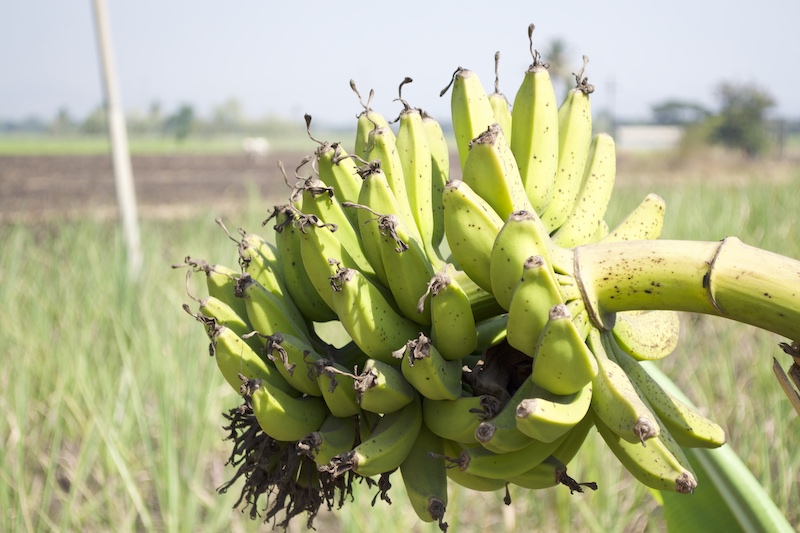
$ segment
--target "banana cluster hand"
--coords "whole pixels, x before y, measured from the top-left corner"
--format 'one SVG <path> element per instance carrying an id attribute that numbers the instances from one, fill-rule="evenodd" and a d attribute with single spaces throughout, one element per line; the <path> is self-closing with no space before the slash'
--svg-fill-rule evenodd
<path id="1" fill-rule="evenodd" d="M 724 429 L 661 388 L 638 362 L 666 357 L 676 347 L 679 331 L 678 311 L 686 310 L 727 316 L 784 334 L 800 336 L 800 303 L 786 298 L 757 300 L 767 289 L 745 280 L 752 250 L 732 239 L 683 247 L 659 240 L 665 210 L 662 198 L 651 194 L 612 230 L 604 219 L 616 175 L 615 146 L 610 135 L 592 132 L 590 96 L 594 88 L 584 76 L 587 58 L 564 102 L 558 107 L 546 65 L 534 48 L 529 27 L 532 61 L 511 108 L 498 90 L 487 96 L 476 72 L 459 67 L 452 79 L 452 120 L 462 177 L 450 180 L 448 151 L 439 122 L 398 95 L 401 105 L 396 136 L 385 119 L 363 101 L 352 157 L 337 143 L 322 142 L 309 160 L 318 175 L 297 182 L 287 203 L 274 208 L 268 219 L 275 234 L 262 236 L 241 230 L 237 243 L 239 270 L 187 258 L 183 266 L 206 274 L 208 297 L 196 298 L 197 312 L 185 307 L 203 326 L 222 375 L 245 402 L 230 415 L 235 463 L 246 462 L 244 502 L 255 507 L 259 494 L 277 492 L 276 502 L 332 501 L 339 490 L 342 504 L 354 478 L 365 478 L 386 500 L 390 477 L 398 468 L 413 507 L 423 521 L 436 521 L 444 531 L 448 481 L 476 490 L 499 490 L 512 483 L 535 490 L 564 484 L 572 493 L 598 487 L 567 476 L 567 467 L 594 426 L 629 473 L 654 489 L 692 492 L 698 484 L 681 447 L 716 447 L 726 442 Z M 800 271 L 800 264 L 770 256 L 773 293 Z M 336 349 L 318 336 L 318 324 L 337 321 L 349 337 L 347 345 Z"/>

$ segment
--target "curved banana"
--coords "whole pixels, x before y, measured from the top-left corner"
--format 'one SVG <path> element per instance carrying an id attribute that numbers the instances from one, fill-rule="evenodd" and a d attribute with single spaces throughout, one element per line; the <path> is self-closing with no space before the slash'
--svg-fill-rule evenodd
<path id="1" fill-rule="evenodd" d="M 646 446 L 629 442 L 607 426 L 594 411 L 593 413 L 595 424 L 601 436 L 616 457 L 635 478 L 649 487 L 659 490 L 673 491 L 681 493 L 692 493 L 697 486 L 697 482 L 688 461 L 679 446 L 667 444 L 660 436 L 647 441 Z"/>
<path id="2" fill-rule="evenodd" d="M 455 467 L 446 467 L 445 472 L 448 479 L 470 490 L 482 492 L 491 492 L 505 488 L 507 485 L 507 481 L 502 479 L 492 479 L 471 474 L 463 471 L 459 468 Z M 450 457 L 451 458 L 458 457 L 463 449 L 456 441 L 445 440 L 445 449 L 444 458 Z"/>
<path id="3" fill-rule="evenodd" d="M 541 334 L 534 357 L 532 374 L 530 379 L 539 386 L 555 394 L 568 395 L 576 393 L 592 382 L 598 372 L 598 364 L 592 352 L 585 343 L 583 334 L 576 325 L 566 305 L 558 304 L 551 308 L 548 320 Z"/>
<path id="4" fill-rule="evenodd" d="M 310 433 L 319 429 L 329 413 L 324 401 L 320 397 L 306 396 L 295 398 L 277 388 L 270 385 L 267 381 L 251 380 L 245 386 L 248 390 L 250 404 L 257 421 L 264 432 L 275 440 L 284 441 L 298 441 Z"/>
<path id="5" fill-rule="evenodd" d="M 505 453 L 495 453 L 480 445 L 464 448 L 458 458 L 449 460 L 463 471 L 470 474 L 488 478 L 505 480 L 511 477 L 522 474 L 552 454 L 566 438 L 565 435 L 550 443 L 533 440 L 523 448 Z"/>
<path id="6" fill-rule="evenodd" d="M 555 232 L 552 237 L 554 244 L 565 248 L 569 248 L 593 241 L 599 225 L 605 215 L 612 194 L 616 173 L 616 156 L 614 139 L 609 135 L 604 133 L 596 134 L 591 143 L 577 200 L 571 213 L 564 222 Z"/>
<path id="7" fill-rule="evenodd" d="M 396 142 L 396 148 L 400 158 L 407 196 L 412 215 L 421 238 L 421 243 L 431 262 L 438 266 L 442 262 L 438 250 L 438 244 L 434 244 L 433 234 L 434 230 L 433 198 L 432 191 L 432 156 L 427 134 L 423 121 L 421 110 L 410 107 L 400 93 L 399 100 L 404 106 L 399 116 L 399 124 Z M 400 86 L 401 93 L 404 84 L 410 82 L 411 78 L 406 78 Z"/>
<path id="8" fill-rule="evenodd" d="M 259 379 L 269 382 L 271 386 L 287 393 L 296 394 L 295 390 L 280 374 L 274 366 L 266 362 L 235 333 L 229 328 L 217 323 L 215 319 L 191 312 L 188 305 L 183 305 L 184 310 L 191 315 L 202 324 L 210 340 L 209 354 L 214 357 L 218 367 L 224 378 L 235 391 L 242 395 L 242 376 L 251 379 Z"/>
<path id="9" fill-rule="evenodd" d="M 438 522 L 441 530 L 446 531 L 448 526 L 443 520 L 448 501 L 447 487 L 448 481 L 445 466 L 435 458 L 444 454 L 444 439 L 436 435 L 426 426 L 422 424 L 415 442 L 408 455 L 399 467 L 405 489 L 412 507 L 420 519 L 425 522 Z"/>
<path id="10" fill-rule="evenodd" d="M 402 162 L 394 134 L 389 135 L 390 129 L 377 126 L 369 135 L 370 149 L 366 160 L 371 161 L 380 160 L 380 166 L 395 197 L 398 210 L 391 212 L 398 216 L 418 240 L 422 241 L 411 207 Z"/>
<path id="11" fill-rule="evenodd" d="M 494 114 L 491 105 L 479 78 L 475 72 L 460 67 L 453 73 L 451 101 L 451 117 L 461 168 L 463 169 L 468 155 L 470 142 L 495 122 Z M 440 96 L 444 94 L 450 86 L 449 84 L 440 94 Z"/>
<path id="12" fill-rule="evenodd" d="M 350 268 L 343 268 L 330 278 L 333 306 L 344 328 L 361 350 L 369 357 L 397 366 L 399 362 L 392 357 L 391 353 L 419 334 L 420 330 L 418 324 L 398 314 L 381 291 L 360 272 Z"/>
<path id="13" fill-rule="evenodd" d="M 540 219 L 533 211 L 521 210 L 510 214 L 497 236 L 492 248 L 490 259 L 490 267 L 491 289 L 497 301 L 504 309 L 508 310 L 511 303 L 512 296 L 523 274 L 524 262 L 530 257 L 536 255 L 541 256 L 551 272 L 549 257 L 550 238 Z"/>
<path id="14" fill-rule="evenodd" d="M 357 395 L 357 401 L 362 409 L 371 413 L 388 414 L 401 409 L 413 401 L 418 395 L 414 388 L 405 378 L 399 368 L 374 359 L 369 359 L 361 373 L 356 378 L 354 385 Z"/>
<path id="15" fill-rule="evenodd" d="M 310 433 L 297 442 L 298 452 L 308 456 L 318 465 L 327 465 L 333 457 L 351 450 L 355 446 L 358 433 L 358 420 L 355 416 L 338 417 L 330 413 L 317 430 Z"/>
<path id="16" fill-rule="evenodd" d="M 420 306 L 420 301 L 424 301 L 429 281 L 434 273 L 434 268 L 420 242 L 415 239 L 398 217 L 393 214 L 379 216 L 377 222 L 381 237 L 381 257 L 390 290 L 398 307 L 405 317 L 423 326 L 431 326 L 431 313 L 430 306 Z"/>
<path id="17" fill-rule="evenodd" d="M 636 360 L 656 360 L 665 357 L 674 351 L 679 340 L 680 320 L 678 313 L 674 311 L 664 310 L 617 312 L 612 332 L 618 346 Z"/>
<path id="18" fill-rule="evenodd" d="M 432 277 L 428 284 L 428 290 L 426 294 L 430 294 L 430 302 L 428 307 L 431 318 L 431 341 L 438 349 L 443 358 L 447 360 L 459 360 L 476 350 L 478 343 L 478 333 L 469 299 L 466 293 L 457 281 L 446 273 L 448 269 L 443 269 Z M 425 294 L 419 301 L 419 306 L 424 306 Z"/>
<path id="19" fill-rule="evenodd" d="M 529 445 L 534 439 L 517 429 L 516 414 L 518 406 L 527 398 L 532 395 L 536 386 L 530 379 L 526 379 L 514 393 L 500 412 L 494 417 L 481 423 L 475 430 L 475 438 L 482 446 L 491 451 L 500 454 L 519 450 Z"/>
<path id="20" fill-rule="evenodd" d="M 533 49 L 532 36 L 534 27 L 531 23 L 528 30 L 531 52 L 533 59 L 531 66 L 526 71 L 521 85 L 517 92 L 512 110 L 514 129 L 510 145 L 518 164 L 521 180 L 534 211 L 540 214 L 544 211 L 551 200 L 558 167 L 559 147 L 559 132 L 558 105 L 550 76 L 546 65 L 541 61 L 539 53 Z"/>
<path id="21" fill-rule="evenodd" d="M 400 366 L 402 374 L 405 378 L 423 397 L 433 400 L 455 400 L 461 396 L 461 360 L 446 360 L 432 343 L 428 337 L 421 333 L 418 338 L 409 340 L 404 347 L 394 352 L 393 356 L 401 360 Z"/>
<path id="22" fill-rule="evenodd" d="M 518 166 L 508 143 L 499 125 L 492 124 L 469 143 L 469 153 L 465 161 L 461 179 L 489 204 L 503 221 L 513 212 L 522 210 L 533 211 L 520 177 Z"/>
<path id="23" fill-rule="evenodd" d="M 591 405 L 592 388 L 591 381 L 579 391 L 570 395 L 556 395 L 541 387 L 535 387 L 526 398 L 519 402 L 515 412 L 517 429 L 531 438 L 545 442 L 551 442 L 572 429 L 584 419 Z"/>
<path id="24" fill-rule="evenodd" d="M 226 326 L 245 341 L 252 349 L 258 353 L 264 348 L 264 342 L 258 335 L 248 336 L 253 330 L 246 315 L 242 317 L 235 312 L 236 311 L 224 302 L 212 296 L 209 296 L 198 300 L 198 312 L 205 316 L 214 318 L 218 324 Z"/>
<path id="25" fill-rule="evenodd" d="M 296 389 L 305 395 L 314 396 L 323 396 L 318 381 L 313 369 L 316 362 L 322 358 L 309 343 L 302 339 L 291 335 L 278 332 L 267 336 L 263 354 L 274 362 L 279 373 Z"/>
<path id="26" fill-rule="evenodd" d="M 491 293 L 490 258 L 494 242 L 503 225 L 503 221 L 485 200 L 475 193 L 469 185 L 460 180 L 450 180 L 445 187 L 442 196 L 446 236 L 454 258 L 460 268 L 482 289 Z"/>
<path id="27" fill-rule="evenodd" d="M 437 400 L 423 399 L 422 412 L 425 425 L 442 438 L 456 442 L 475 443 L 475 430 L 480 423 L 495 416 L 501 410 L 501 403 L 495 396 L 482 395 L 480 396 L 462 396 L 453 400 Z"/>
<path id="28" fill-rule="evenodd" d="M 608 343 L 612 348 L 610 355 L 626 373 L 642 393 L 647 402 L 662 424 L 680 446 L 692 448 L 700 447 L 707 448 L 716 448 L 726 443 L 726 435 L 723 428 L 665 390 L 655 381 L 639 363 L 621 349 L 613 339 L 608 339 Z"/>
<path id="29" fill-rule="evenodd" d="M 666 205 L 662 197 L 653 193 L 649 193 L 636 208 L 632 211 L 612 230 L 598 242 L 606 243 L 628 240 L 655 240 L 660 237 L 663 227 Z"/>
<path id="30" fill-rule="evenodd" d="M 362 411 L 358 402 L 358 393 L 355 388 L 355 381 L 358 377 L 353 374 L 346 367 L 328 359 L 320 359 L 315 364 L 313 368 L 322 396 L 332 415 L 339 417 L 348 417 L 357 415 Z"/>
<path id="31" fill-rule="evenodd" d="M 495 75 L 494 92 L 488 95 L 488 99 L 492 109 L 495 121 L 501 129 L 506 139 L 510 144 L 512 137 L 512 118 L 509 101 L 499 90 L 499 66 L 500 52 L 496 51 L 494 56 L 495 66 Z"/>
<path id="32" fill-rule="evenodd" d="M 649 446 L 649 441 L 658 436 L 661 430 L 656 417 L 639 395 L 635 386 L 621 367 L 609 358 L 607 340 L 596 329 L 592 329 L 587 339 L 588 344 L 595 356 L 599 370 L 592 384 L 593 389 L 591 407 L 597 419 L 602 420 L 603 424 L 626 441 L 642 447 Z"/>
<path id="33" fill-rule="evenodd" d="M 507 334 L 508 344 L 531 357 L 535 356 L 541 335 L 549 321 L 550 311 L 555 305 L 564 303 L 556 280 L 549 266 L 541 255 L 533 255 L 525 260 L 522 266 L 522 274 L 510 301 L 507 326 Z"/>
<path id="34" fill-rule="evenodd" d="M 357 96 L 361 105 L 364 110 L 357 116 L 357 123 L 356 134 L 353 153 L 362 159 L 368 159 L 369 146 L 369 133 L 376 127 L 382 127 L 387 129 L 389 134 L 394 138 L 394 134 L 389 127 L 389 124 L 381 114 L 374 111 L 370 106 L 371 101 L 374 96 L 374 90 L 370 90 L 367 102 L 365 103 L 362 98 L 356 87 L 355 83 L 351 78 L 350 86 Z"/>
<path id="35" fill-rule="evenodd" d="M 445 236 L 442 202 L 442 193 L 450 174 L 450 155 L 445 135 L 439 122 L 426 112 L 422 111 L 422 122 L 427 135 L 428 143 L 431 154 L 431 188 L 433 227 L 431 235 L 431 242 L 434 249 L 439 249 Z"/>
<path id="36" fill-rule="evenodd" d="M 584 57 L 584 66 L 576 76 L 577 86 L 569 91 L 566 99 L 559 108 L 558 115 L 559 149 L 557 173 L 551 200 L 541 215 L 541 219 L 551 233 L 560 227 L 571 213 L 575 204 L 580 187 L 585 163 L 590 144 L 592 132 L 592 121 L 589 95 L 594 89 L 585 78 L 581 79 L 588 58 Z"/>
<path id="37" fill-rule="evenodd" d="M 249 320 L 255 330 L 262 335 L 272 335 L 276 332 L 280 332 L 304 339 L 309 339 L 310 333 L 305 322 L 297 322 L 288 307 L 286 299 L 281 299 L 263 286 L 249 275 L 245 273 L 237 281 L 236 296 L 244 299 Z"/>
<path id="38" fill-rule="evenodd" d="M 247 321 L 246 309 L 243 301 L 235 296 L 234 292 L 237 278 L 239 277 L 240 272 L 221 264 L 210 264 L 204 260 L 194 260 L 186 256 L 184 264 L 173 265 L 173 268 L 179 268 L 184 266 L 188 266 L 195 272 L 200 271 L 204 272 L 206 276 L 206 287 L 209 295 L 217 299 L 231 307 L 234 312 L 244 320 Z"/>
<path id="39" fill-rule="evenodd" d="M 389 472 L 399 467 L 409 454 L 414 445 L 422 425 L 421 402 L 419 396 L 415 394 L 413 401 L 398 411 L 384 415 L 378 422 L 369 438 L 364 440 L 351 451 L 335 456 L 329 464 L 329 470 L 336 477 L 350 471 L 365 477 L 377 475 Z"/>
<path id="40" fill-rule="evenodd" d="M 337 315 L 315 288 L 305 268 L 301 250 L 301 238 L 300 231 L 296 225 L 297 212 L 295 208 L 288 204 L 273 207 L 273 212 L 270 218 L 275 218 L 275 240 L 278 251 L 278 259 L 281 264 L 284 282 L 290 298 L 307 320 L 315 322 L 326 322 L 337 319 Z"/>

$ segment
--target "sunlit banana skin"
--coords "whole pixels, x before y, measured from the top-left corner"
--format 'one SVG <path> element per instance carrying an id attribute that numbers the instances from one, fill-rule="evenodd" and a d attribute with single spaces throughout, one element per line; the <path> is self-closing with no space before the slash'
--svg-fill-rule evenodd
<path id="1" fill-rule="evenodd" d="M 308 339 L 309 331 L 305 322 L 297 322 L 289 311 L 285 301 L 266 289 L 257 281 L 244 273 L 237 282 L 236 296 L 244 299 L 249 320 L 255 330 L 262 335 L 272 335 L 281 332 L 304 339 Z"/>
<path id="2" fill-rule="evenodd" d="M 334 457 L 329 464 L 331 471 L 337 476 L 352 471 L 366 477 L 372 476 L 391 471 L 399 467 L 407 457 L 414 445 L 422 425 L 421 402 L 417 395 L 413 401 L 401 409 L 383 416 L 368 439 L 364 440 L 352 450 Z"/>
<path id="3" fill-rule="evenodd" d="M 446 139 L 440 123 L 426 112 L 422 111 L 422 122 L 427 136 L 429 148 L 431 155 L 431 199 L 433 228 L 430 237 L 432 246 L 438 250 L 445 236 L 442 200 L 442 194 L 444 187 L 450 176 L 450 157 Z"/>
<path id="4" fill-rule="evenodd" d="M 507 325 L 507 338 L 510 345 L 531 357 L 535 356 L 541 334 L 544 330 L 549 320 L 550 311 L 553 306 L 564 303 L 558 284 L 546 261 L 541 256 L 533 255 L 525 260 L 522 265 L 520 279 L 517 284 L 510 302 Z"/>
<path id="5" fill-rule="evenodd" d="M 632 211 L 599 242 L 605 243 L 629 240 L 654 240 L 659 238 L 663 228 L 666 205 L 662 197 L 653 193 L 649 193 L 636 208 Z"/>
<path id="6" fill-rule="evenodd" d="M 332 415 L 339 417 L 348 417 L 357 415 L 362 411 L 358 401 L 358 393 L 355 388 L 356 376 L 352 374 L 352 370 L 333 361 L 325 359 L 320 359 L 314 365 L 313 369 L 322 396 Z"/>
<path id="7" fill-rule="evenodd" d="M 474 192 L 469 185 L 460 180 L 451 180 L 446 184 L 442 197 L 446 233 L 454 258 L 458 265 L 479 287 L 491 293 L 491 279 L 489 265 L 492 248 L 495 240 L 503 225 L 503 221 L 485 200 Z"/>
<path id="8" fill-rule="evenodd" d="M 530 444 L 534 439 L 519 430 L 516 421 L 516 411 L 521 402 L 531 395 L 535 385 L 532 381 L 526 380 L 511 397 L 504 407 L 495 417 L 483 422 L 476 428 L 475 439 L 485 448 L 496 453 L 506 453 L 518 450 Z"/>
<path id="9" fill-rule="evenodd" d="M 445 360 L 458 360 L 474 352 L 478 347 L 478 332 L 469 298 L 464 290 L 456 280 L 446 273 L 451 269 L 444 269 L 434 275 L 428 284 L 429 300 L 427 304 L 430 310 L 431 320 L 431 340 Z M 425 302 L 421 297 L 419 306 L 426 306 Z"/>
<path id="10" fill-rule="evenodd" d="M 313 369 L 314 365 L 322 358 L 309 343 L 297 337 L 287 334 L 277 333 L 266 337 L 266 343 L 263 352 L 267 357 L 273 361 L 279 373 L 296 389 L 303 394 L 311 396 L 323 396 Z"/>
<path id="11" fill-rule="evenodd" d="M 605 215 L 608 204 L 611 198 L 616 174 L 616 157 L 615 144 L 611 136 L 604 133 L 596 134 L 590 146 L 584 171 L 581 185 L 576 202 L 571 213 L 564 222 L 552 236 L 553 241 L 556 245 L 566 248 L 588 243 L 593 241 L 599 225 Z"/>
<path id="12" fill-rule="evenodd" d="M 511 149 L 517 160 L 522 182 L 533 209 L 538 213 L 543 212 L 551 200 L 558 167 L 558 106 L 549 73 L 544 65 L 535 63 L 525 72 L 523 81 L 517 93 L 512 110 L 512 117 L 515 129 L 511 142 Z"/>
<path id="13" fill-rule="evenodd" d="M 606 344 L 606 340 L 594 329 L 589 335 L 588 340 L 589 345 L 596 358 L 599 371 L 592 383 L 593 390 L 591 408 L 598 420 L 602 420 L 604 425 L 628 442 L 641 446 L 659 435 L 661 429 L 655 416 L 640 396 L 627 374 L 607 354 L 609 349 Z"/>
<path id="14" fill-rule="evenodd" d="M 572 429 L 585 417 L 591 405 L 592 387 L 590 383 L 579 391 L 571 395 L 556 395 L 543 388 L 539 387 L 517 405 L 515 413 L 517 429 L 532 438 L 545 442 L 551 442 Z"/>
<path id="15" fill-rule="evenodd" d="M 536 255 L 541 256 L 544 263 L 550 268 L 549 251 L 551 247 L 550 237 L 537 215 L 531 211 L 522 210 L 513 212 L 509 215 L 493 243 L 489 265 L 490 269 L 491 289 L 496 300 L 504 309 L 509 310 L 513 294 L 522 276 L 525 261 L 530 257 Z"/>
<path id="16" fill-rule="evenodd" d="M 445 450 L 444 439 L 434 434 L 426 425 L 422 424 L 416 440 L 408 455 L 399 467 L 405 489 L 412 507 L 420 519 L 425 522 L 439 521 L 440 528 L 447 529 L 447 525 L 443 520 L 448 501 L 447 475 L 441 460 L 435 457 L 443 455 Z"/>
<path id="17" fill-rule="evenodd" d="M 250 382 L 249 399 L 254 414 L 264 432 L 276 440 L 285 441 L 298 441 L 310 433 L 319 429 L 329 413 L 324 401 L 320 397 L 306 396 L 295 398 L 277 388 L 273 388 L 265 381 L 256 380 Z"/>
<path id="18" fill-rule="evenodd" d="M 248 336 L 253 330 L 246 315 L 242 317 L 230 306 L 224 302 L 212 296 L 209 296 L 198 300 L 198 312 L 204 316 L 214 318 L 219 324 L 227 327 L 244 340 L 252 349 L 258 353 L 263 347 L 264 343 L 262 338 L 256 335 Z"/>
<path id="19" fill-rule="evenodd" d="M 320 178 L 327 186 L 332 187 L 339 204 L 346 201 L 357 201 L 360 193 L 361 181 L 355 161 L 347 153 L 342 147 L 340 143 L 323 143 L 315 152 L 318 173 Z M 353 225 L 358 224 L 354 213 L 345 212 Z"/>
<path id="20" fill-rule="evenodd" d="M 581 184 L 584 166 L 591 139 L 592 129 L 592 121 L 589 95 L 594 88 L 580 78 L 580 73 L 577 77 L 578 85 L 569 91 L 566 99 L 559 108 L 558 117 L 559 146 L 558 167 L 552 198 L 541 215 L 542 221 L 551 233 L 562 225 L 573 210 Z"/>
<path id="21" fill-rule="evenodd" d="M 723 428 L 665 390 L 654 380 L 640 364 L 622 350 L 611 338 L 607 343 L 612 348 L 611 355 L 636 385 L 649 403 L 650 407 L 659 418 L 661 422 L 680 446 L 691 448 L 716 448 L 726 443 L 726 434 Z"/>
<path id="22" fill-rule="evenodd" d="M 400 366 L 402 374 L 411 385 L 425 398 L 432 400 L 454 400 L 460 397 L 462 389 L 461 380 L 461 360 L 446 360 L 426 335 L 420 334 L 418 338 L 409 340 L 404 347 L 394 352 L 393 356 L 400 359 Z"/>
<path id="23" fill-rule="evenodd" d="M 494 92 L 488 95 L 488 99 L 493 112 L 495 121 L 501 129 L 506 139 L 511 143 L 512 133 L 512 118 L 510 104 L 505 95 L 500 92 L 499 87 L 499 66 L 500 52 L 496 51 L 494 56 L 495 66 L 495 79 Z"/>
<path id="24" fill-rule="evenodd" d="M 469 151 L 469 143 L 495 122 L 493 110 L 479 78 L 475 72 L 459 67 L 453 75 L 451 99 L 451 116 L 460 163 L 463 170 Z"/>
<path id="25" fill-rule="evenodd" d="M 621 312 L 616 314 L 615 323 L 612 332 L 618 346 L 636 360 L 655 360 L 663 358 L 672 353 L 676 347 L 679 339 L 680 329 L 680 320 L 677 312 L 656 310 L 644 312 Z"/>
<path id="26" fill-rule="evenodd" d="M 354 387 L 357 392 L 357 402 L 362 409 L 371 413 L 386 414 L 398 411 L 416 399 L 418 395 L 414 388 L 405 378 L 399 368 L 374 359 L 369 359 L 366 363 L 364 368 L 354 382 Z"/>
<path id="27" fill-rule="evenodd" d="M 346 331 L 367 356 L 389 364 L 398 365 L 398 361 L 390 354 L 411 339 L 416 337 L 420 331 L 419 325 L 397 313 L 381 291 L 361 273 L 355 269 L 343 268 L 332 277 L 330 282 L 333 295 L 333 305 Z"/>
<path id="28" fill-rule="evenodd" d="M 474 433 L 480 423 L 495 416 L 500 410 L 502 406 L 498 399 L 490 395 L 474 396 L 469 395 L 460 397 L 454 400 L 436 400 L 424 399 L 422 409 L 424 422 L 433 432 L 443 438 L 451 441 L 476 444 Z"/>

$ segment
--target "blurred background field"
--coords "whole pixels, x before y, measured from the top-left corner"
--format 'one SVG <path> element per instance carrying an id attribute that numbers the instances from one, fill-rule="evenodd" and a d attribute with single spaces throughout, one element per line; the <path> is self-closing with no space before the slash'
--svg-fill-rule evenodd
<path id="1" fill-rule="evenodd" d="M 238 485 L 223 495 L 214 491 L 234 473 L 225 464 L 229 451 L 221 413 L 237 404 L 237 398 L 217 373 L 202 326 L 181 310 L 181 303 L 193 304 L 184 287 L 185 271 L 170 268 L 187 256 L 236 266 L 236 247 L 213 221 L 220 215 L 231 230 L 238 227 L 270 237 L 272 229 L 260 226 L 274 204 L 284 202 L 288 191 L 275 165 L 280 158 L 292 169 L 314 144 L 305 144 L 272 150 L 261 160 L 248 159 L 235 146 L 229 151 L 198 143 L 198 156 L 165 148 L 155 154 L 133 141 L 134 168 L 141 205 L 144 264 L 138 284 L 127 282 L 122 240 L 116 221 L 110 163 L 98 147 L 73 148 L 60 165 L 65 169 L 96 158 L 97 169 L 83 186 L 103 193 L 71 210 L 59 209 L 59 178 L 13 168 L 25 155 L 42 166 L 47 157 L 32 157 L 21 141 L 13 151 L 0 141 L 0 178 L 4 202 L 22 189 L 38 216 L 5 210 L 0 223 L 0 342 L 4 372 L 0 374 L 0 531 L 256 531 L 270 528 L 233 509 Z M 734 234 L 747 243 L 800 259 L 799 164 L 795 156 L 750 158 L 718 147 L 689 156 L 675 150 L 620 153 L 618 185 L 607 219 L 612 227 L 650 191 L 663 195 L 668 205 L 663 238 L 715 240 Z M 730 443 L 795 527 L 800 527 L 800 452 L 794 444 L 799 422 L 772 374 L 772 356 L 789 365 L 776 336 L 714 318 L 685 315 L 679 349 L 659 365 L 700 406 L 729 431 Z M 503 492 L 484 494 L 453 488 L 446 517 L 452 531 L 663 531 L 665 522 L 651 492 L 633 480 L 610 454 L 594 432 L 569 469 L 574 478 L 599 482 L 598 492 L 570 495 L 564 486 L 535 492 L 511 487 L 512 505 L 503 505 Z M 399 477 L 389 493 L 394 503 L 370 505 L 374 493 L 358 486 L 356 500 L 331 513 L 323 511 L 314 522 L 318 532 L 403 531 L 434 532 L 436 527 L 419 523 L 405 503 Z M 199 275 L 189 284 L 194 295 L 203 294 Z M 338 132 L 322 132 L 318 137 L 350 141 Z M 302 517 L 289 527 L 294 532 L 306 530 Z M 38 192 L 29 185 L 42 177 Z M 182 173 L 168 165 L 186 164 Z M 171 175 L 174 187 L 164 188 Z"/>

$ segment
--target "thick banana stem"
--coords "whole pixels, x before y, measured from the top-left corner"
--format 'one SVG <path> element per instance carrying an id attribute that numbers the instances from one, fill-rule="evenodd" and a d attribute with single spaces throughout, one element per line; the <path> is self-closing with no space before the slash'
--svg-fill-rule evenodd
<path id="1" fill-rule="evenodd" d="M 718 242 L 703 242 L 666 240 L 648 241 L 628 241 L 577 247 L 574 252 L 574 272 L 592 321 L 600 330 L 610 330 L 614 324 L 614 314 L 619 311 L 662 309 L 716 315 L 765 329 L 793 340 L 800 338 L 800 261 L 744 244 L 734 236 Z"/>

